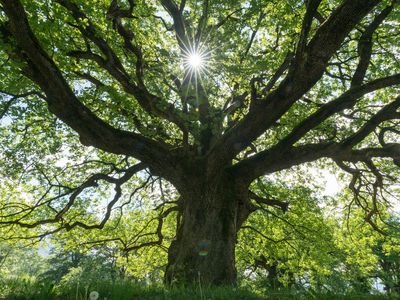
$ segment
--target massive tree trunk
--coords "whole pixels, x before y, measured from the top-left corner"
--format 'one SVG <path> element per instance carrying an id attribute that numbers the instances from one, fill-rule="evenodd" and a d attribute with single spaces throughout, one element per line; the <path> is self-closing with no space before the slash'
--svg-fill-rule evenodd
<path id="1" fill-rule="evenodd" d="M 239 199 L 235 180 L 228 173 L 223 173 L 210 179 L 204 174 L 198 174 L 186 180 L 187 185 L 179 190 L 182 198 L 182 212 L 181 221 L 178 227 L 176 238 L 171 244 L 168 255 L 168 263 L 165 278 L 166 283 L 183 282 L 201 282 L 201 284 L 236 284 L 235 251 L 236 236 L 239 225 L 238 214 Z"/>

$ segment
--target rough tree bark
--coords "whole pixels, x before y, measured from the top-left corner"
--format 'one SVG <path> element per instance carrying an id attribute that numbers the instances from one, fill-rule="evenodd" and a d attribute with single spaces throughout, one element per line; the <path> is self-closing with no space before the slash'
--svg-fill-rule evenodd
<path id="1" fill-rule="evenodd" d="M 235 253 L 236 238 L 239 229 L 250 213 L 252 208 L 248 201 L 247 184 L 240 180 L 229 167 L 220 169 L 216 172 L 209 172 L 214 169 L 206 159 L 188 161 L 187 167 L 175 183 L 180 195 L 180 216 L 178 224 L 176 237 L 172 242 L 168 252 L 168 263 L 165 275 L 166 283 L 183 282 L 200 282 L 204 284 L 234 284 L 236 280 Z"/>
<path id="2" fill-rule="evenodd" d="M 210 179 L 202 178 L 202 173 L 197 176 L 190 177 L 192 183 L 180 191 L 182 202 L 182 215 L 180 224 L 177 230 L 176 238 L 171 244 L 168 255 L 168 265 L 166 271 L 166 282 L 171 283 L 175 281 L 184 282 L 199 282 L 210 284 L 228 284 L 236 281 L 235 257 L 235 248 L 237 228 L 236 219 L 238 202 L 233 181 L 228 175 Z"/>

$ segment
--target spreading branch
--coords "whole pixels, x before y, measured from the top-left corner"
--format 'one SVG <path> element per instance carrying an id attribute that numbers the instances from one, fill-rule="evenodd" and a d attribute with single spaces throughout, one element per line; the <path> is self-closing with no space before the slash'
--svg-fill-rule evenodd
<path id="1" fill-rule="evenodd" d="M 52 184 L 50 187 L 36 203 L 34 206 L 29 206 L 11 214 L 1 215 L 0 225 L 17 225 L 24 228 L 34 228 L 48 224 L 58 224 L 57 228 L 63 228 L 67 230 L 71 230 L 76 227 L 80 227 L 86 229 L 102 229 L 111 216 L 112 211 L 115 205 L 122 195 L 122 185 L 132 178 L 137 173 L 145 169 L 146 165 L 143 163 L 139 163 L 126 169 L 120 177 L 116 178 L 106 174 L 98 173 L 92 175 L 76 188 L 66 188 L 67 191 L 56 196 L 46 201 L 42 201 L 47 195 L 52 187 Z M 68 222 L 66 216 L 66 215 L 74 205 L 77 199 L 86 189 L 98 186 L 98 182 L 101 180 L 114 185 L 115 194 L 112 200 L 107 205 L 105 214 L 99 223 L 95 224 L 87 224 L 81 221 Z M 31 222 L 23 221 L 41 206 L 46 205 L 56 214 L 51 218 L 43 219 Z M 51 203 L 62 198 L 70 194 L 69 199 L 62 209 L 57 210 L 51 207 Z M 11 208 L 13 207 L 6 206 L 0 208 L 0 211 Z M 6 219 L 11 218 L 10 221 Z"/>
<path id="2" fill-rule="evenodd" d="M 117 154 L 131 155 L 155 167 L 160 166 L 160 161 L 166 157 L 170 156 L 167 145 L 160 142 L 156 142 L 141 135 L 117 129 L 113 127 L 98 117 L 84 105 L 78 99 L 66 81 L 58 67 L 42 47 L 30 27 L 23 6 L 19 0 L 0 0 L 4 10 L 9 20 L 9 28 L 23 54 L 21 56 L 27 64 L 24 71 L 27 76 L 38 85 L 46 95 L 46 101 L 50 111 L 79 134 L 81 142 L 85 145 L 91 145 L 105 151 Z M 102 44 L 102 40 L 94 37 L 104 51 L 108 52 L 108 47 Z M 67 5 L 70 1 L 66 1 L 59 0 Z M 109 53 L 109 57 L 113 57 L 113 53 Z M 164 164 L 160 170 L 166 169 Z M 79 14 L 79 10 L 75 13 Z"/>
<path id="3" fill-rule="evenodd" d="M 358 22 L 372 10 L 380 1 L 376 0 L 364 1 L 359 0 L 355 1 L 346 0 L 342 3 L 318 29 L 308 43 L 301 60 L 296 63 L 296 67 L 291 68 L 286 77 L 275 90 L 271 92 L 257 105 L 256 109 L 251 110 L 237 125 L 227 131 L 221 139 L 215 145 L 210 154 L 214 162 L 219 166 L 218 162 L 225 163 L 236 156 L 239 152 L 246 148 L 250 143 L 275 124 L 278 119 L 298 100 L 321 78 L 327 65 L 329 60 L 340 47 L 345 38 Z"/>
<path id="4" fill-rule="evenodd" d="M 288 202 L 284 202 L 273 198 L 274 197 L 264 198 L 259 196 L 253 192 L 251 191 L 249 191 L 249 198 L 256 201 L 258 204 L 263 205 L 275 207 L 279 208 L 284 212 L 286 212 L 288 208 L 289 204 Z"/>

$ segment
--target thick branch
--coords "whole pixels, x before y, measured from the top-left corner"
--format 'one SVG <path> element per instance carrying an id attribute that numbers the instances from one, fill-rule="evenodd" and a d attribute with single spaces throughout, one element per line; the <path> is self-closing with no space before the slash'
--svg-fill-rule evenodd
<path id="1" fill-rule="evenodd" d="M 350 109 L 356 104 L 358 99 L 366 94 L 370 93 L 377 90 L 395 85 L 400 84 L 400 73 L 395 75 L 378 79 L 357 87 L 354 87 L 344 93 L 336 99 L 325 104 L 294 128 L 290 134 L 288 135 L 278 143 L 277 147 L 281 147 L 291 145 L 298 141 L 311 130 L 319 125 L 330 117 L 346 109 Z"/>
<path id="2" fill-rule="evenodd" d="M 353 162 L 358 162 L 368 160 L 374 158 L 392 158 L 396 160 L 400 160 L 400 143 L 394 143 L 392 144 L 388 144 L 380 148 L 372 147 L 365 148 L 354 150 L 347 151 L 340 154 L 335 155 L 331 156 L 336 160 L 339 160 Z"/>
<path id="3" fill-rule="evenodd" d="M 318 144 L 311 144 L 297 147 L 273 148 L 266 150 L 254 155 L 247 159 L 238 163 L 232 167 L 232 171 L 249 184 L 255 179 L 265 174 L 270 174 L 282 170 L 287 169 L 293 166 L 308 162 L 314 161 L 323 157 L 330 157 L 342 150 L 338 144 L 332 143 L 322 143 Z"/>
<path id="4" fill-rule="evenodd" d="M 291 144 L 284 141 L 271 149 L 265 150 L 235 165 L 233 169 L 246 178 L 247 177 L 250 183 L 254 179 L 264 174 L 278 171 L 302 163 L 316 160 L 323 157 L 337 158 L 344 160 L 348 160 L 352 159 L 356 156 L 368 155 L 374 157 L 390 157 L 398 161 L 399 157 L 399 149 L 398 144 L 386 144 L 381 148 L 367 148 L 360 150 L 352 150 L 352 147 L 356 145 L 377 128 L 378 125 L 387 120 L 395 118 L 399 118 L 399 113 L 395 111 L 400 105 L 400 96 L 396 100 L 385 106 L 380 110 L 356 132 L 349 137 L 345 139 L 340 143 L 327 143 L 313 144 L 296 147 L 292 147 Z"/>
<path id="5" fill-rule="evenodd" d="M 77 22 L 84 19 L 88 20 L 88 26 L 78 26 L 83 36 L 95 44 L 101 51 L 105 55 L 105 59 L 89 51 L 84 52 L 80 51 L 71 51 L 70 55 L 76 57 L 95 61 L 100 67 L 104 69 L 120 83 L 126 92 L 134 96 L 142 107 L 149 113 L 172 122 L 184 130 L 186 125 L 183 119 L 179 117 L 180 112 L 171 104 L 167 103 L 157 96 L 149 92 L 145 87 L 142 76 L 142 55 L 141 50 L 137 46 L 133 45 L 131 41 L 133 37 L 131 32 L 125 29 L 117 16 L 115 16 L 115 22 L 116 28 L 119 33 L 123 37 L 126 48 L 135 54 L 136 58 L 136 73 L 138 85 L 134 84 L 126 70 L 124 68 L 119 58 L 108 44 L 96 31 L 96 27 L 86 15 L 79 8 L 76 4 L 68 0 L 57 0 L 57 2 L 68 10 Z"/>
<path id="6" fill-rule="evenodd" d="M 343 2 L 318 29 L 304 51 L 301 62 L 300 60 L 290 70 L 285 80 L 280 84 L 278 88 L 266 96 L 264 100 L 251 111 L 247 115 L 239 124 L 226 132 L 223 137 L 215 146 L 211 153 L 212 161 L 225 163 L 236 156 L 239 152 L 246 148 L 250 143 L 268 129 L 291 107 L 293 103 L 299 99 L 321 78 L 331 56 L 336 52 L 347 35 L 365 15 L 381 1 L 377 0 L 348 0 Z"/>
<path id="7" fill-rule="evenodd" d="M 321 1 L 322 0 L 310 0 L 306 1 L 306 10 L 305 15 L 303 19 L 302 27 L 299 40 L 297 47 L 295 58 L 295 64 L 303 60 L 303 56 L 305 51 L 306 51 L 307 42 L 311 28 L 312 22 L 317 12 L 318 6 L 320 5 Z"/>
<path id="8" fill-rule="evenodd" d="M 263 89 L 262 94 L 266 94 L 273 88 L 277 81 L 281 78 L 284 73 L 289 67 L 294 55 L 292 52 L 288 52 L 283 62 L 280 66 L 275 72 L 274 74 Z"/>
<path id="9" fill-rule="evenodd" d="M 201 43 L 200 39 L 206 27 L 208 16 L 209 6 L 209 2 L 205 1 L 203 8 L 203 12 L 198 25 L 197 31 L 191 39 L 188 32 L 190 30 L 196 30 L 193 28 L 189 28 L 182 13 L 182 2 L 180 7 L 172 0 L 159 0 L 165 9 L 166 9 L 173 20 L 176 37 L 181 50 L 181 54 L 187 56 L 188 54 L 201 48 Z M 199 119 L 201 126 L 200 138 L 201 150 L 201 155 L 209 149 L 209 148 L 212 137 L 212 131 L 209 125 L 213 122 L 210 111 L 210 105 L 208 97 L 201 80 L 198 78 L 198 74 L 192 70 L 186 69 L 182 85 L 182 93 L 181 98 L 184 99 L 184 105 L 185 107 L 188 94 L 189 84 L 193 85 L 196 91 L 196 104 L 199 114 Z M 187 96 L 182 96 L 184 93 Z"/>
<path id="10" fill-rule="evenodd" d="M 120 154 L 131 155 L 155 167 L 160 166 L 161 161 L 168 157 L 168 147 L 165 145 L 146 138 L 138 134 L 116 129 L 100 119 L 77 99 L 72 90 L 56 65 L 53 61 L 43 49 L 29 26 L 26 14 L 19 0 L 1 0 L 4 10 L 9 19 L 10 30 L 16 41 L 19 47 L 24 54 L 23 56 L 28 65 L 25 71 L 34 82 L 38 84 L 47 96 L 46 99 L 50 111 L 63 121 L 80 135 L 81 142 L 85 145 L 91 145 L 111 153 Z"/>
<path id="11" fill-rule="evenodd" d="M 267 150 L 255 155 L 248 159 L 237 164 L 232 167 L 232 171 L 239 175 L 243 180 L 249 184 L 256 178 L 265 174 L 268 174 L 287 169 L 293 166 L 308 162 L 311 162 L 326 157 L 334 160 L 351 161 L 361 161 L 375 157 L 380 158 L 392 158 L 397 161 L 400 160 L 400 144 L 388 144 L 380 148 L 365 148 L 353 150 L 350 145 L 346 145 L 330 142 L 325 143 L 312 144 L 295 147 L 289 147 L 285 149 L 277 148 Z"/>
<path id="12" fill-rule="evenodd" d="M 399 74 L 375 80 L 361 86 L 352 88 L 343 94 L 338 98 L 324 105 L 314 113 L 303 121 L 293 129 L 291 133 L 270 149 L 264 150 L 253 156 L 244 160 L 238 164 L 238 168 L 251 169 L 252 176 L 257 176 L 252 178 L 253 179 L 265 173 L 262 171 L 263 166 L 267 169 L 270 167 L 268 163 L 269 159 L 268 157 L 277 153 L 283 153 L 304 136 L 314 128 L 333 115 L 345 109 L 354 106 L 358 98 L 370 92 L 400 83 L 400 74 Z M 386 120 L 399 117 L 396 110 L 400 105 L 400 97 L 391 103 L 385 106 L 377 113 L 358 131 L 343 141 L 341 146 L 348 149 L 357 144 L 376 128 L 379 124 Z"/>
<path id="13" fill-rule="evenodd" d="M 378 125 L 387 120 L 393 119 L 400 118 L 400 113 L 395 111 L 400 107 L 400 95 L 392 102 L 386 105 L 382 108 L 374 115 L 357 131 L 352 135 L 344 140 L 342 144 L 347 147 L 351 147 L 359 143 L 366 137 L 376 129 Z"/>
<path id="14" fill-rule="evenodd" d="M 353 76 L 351 84 L 352 86 L 356 86 L 361 85 L 363 81 L 369 65 L 372 53 L 373 44 L 372 41 L 373 34 L 380 25 L 383 22 L 393 9 L 393 3 L 392 5 L 384 9 L 381 13 L 377 15 L 374 19 L 367 27 L 361 36 L 358 44 L 359 62 L 356 70 Z"/>
<path id="15" fill-rule="evenodd" d="M 173 0 L 160 0 L 161 3 L 165 8 L 173 19 L 174 23 L 174 27 L 177 39 L 181 49 L 186 50 L 186 51 L 190 49 L 190 43 L 187 37 L 186 32 L 185 23 L 182 14 L 182 10 L 175 4 Z"/>
<path id="16" fill-rule="evenodd" d="M 270 198 L 263 198 L 251 191 L 249 191 L 249 198 L 254 200 L 259 204 L 263 204 L 269 206 L 276 207 L 280 208 L 283 212 L 286 212 L 288 208 L 289 204 L 289 203 L 281 201 L 276 199 Z"/>

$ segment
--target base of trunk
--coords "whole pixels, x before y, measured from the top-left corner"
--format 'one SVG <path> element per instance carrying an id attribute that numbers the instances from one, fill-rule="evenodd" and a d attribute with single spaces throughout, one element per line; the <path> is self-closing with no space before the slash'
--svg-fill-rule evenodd
<path id="1" fill-rule="evenodd" d="M 192 245 L 185 246 L 183 250 L 178 243 L 172 244 L 169 253 L 169 262 L 166 271 L 165 280 L 167 284 L 182 283 L 209 285 L 236 285 L 236 272 L 234 256 L 228 247 L 222 242 L 219 243 L 208 240 L 200 240 Z"/>
<path id="2" fill-rule="evenodd" d="M 194 189 L 189 193 L 181 195 L 184 200 L 181 223 L 178 229 L 176 238 L 171 244 L 168 255 L 168 263 L 165 276 L 166 284 L 181 283 L 185 283 L 209 285 L 232 285 L 236 284 L 235 250 L 237 227 L 236 229 L 237 207 L 236 198 L 232 186 L 226 185 L 210 188 L 210 185 L 203 185 L 199 184 L 197 189 Z"/>

